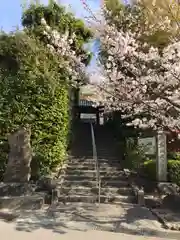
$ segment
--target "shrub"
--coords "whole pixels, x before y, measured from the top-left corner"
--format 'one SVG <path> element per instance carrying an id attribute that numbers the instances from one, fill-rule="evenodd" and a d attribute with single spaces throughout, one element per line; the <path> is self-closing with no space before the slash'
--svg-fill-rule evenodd
<path id="1" fill-rule="evenodd" d="M 144 162 L 143 165 L 143 170 L 144 172 L 150 179 L 155 180 L 156 178 L 156 162 L 152 160 L 148 160 Z"/>
<path id="2" fill-rule="evenodd" d="M 167 156 L 169 160 L 170 159 L 175 160 L 180 160 L 180 152 L 168 152 Z"/>
<path id="3" fill-rule="evenodd" d="M 65 33 L 67 29 L 70 36 L 74 35 L 75 39 L 71 44 L 71 48 L 82 61 L 85 65 L 89 65 L 92 55 L 84 46 L 92 37 L 92 33 L 80 19 L 76 19 L 74 15 L 66 10 L 54 1 L 50 1 L 49 4 L 30 4 L 28 8 L 23 12 L 22 19 L 23 31 L 19 32 L 17 31 L 9 34 L 1 33 L 0 36 L 0 128 L 0 177 L 2 174 L 6 165 L 8 150 L 7 135 L 21 127 L 26 125 L 30 125 L 32 134 L 31 138 L 33 151 L 32 172 L 33 176 L 47 174 L 56 168 L 64 158 L 66 154 L 69 132 L 70 119 L 69 102 L 69 97 L 70 87 L 68 83 L 72 77 L 68 67 L 64 68 L 66 60 L 58 50 L 56 55 L 47 47 L 47 43 L 52 44 L 44 38 L 43 29 L 41 22 L 42 16 L 50 27 L 60 33 Z M 80 85 L 86 78 L 84 79 L 76 79 Z"/>
<path id="4" fill-rule="evenodd" d="M 180 161 L 178 160 L 174 160 L 168 160 L 168 177 L 169 181 L 173 182 L 179 185 L 180 185 Z M 144 173 L 147 174 L 148 177 L 153 180 L 156 180 L 156 162 L 152 160 L 149 160 L 144 162 L 143 167 Z"/>
<path id="5" fill-rule="evenodd" d="M 6 138 L 0 137 L 0 181 L 4 180 L 3 179 L 3 174 L 5 170 L 6 165 L 8 157 L 9 147 L 8 142 Z"/>
<path id="6" fill-rule="evenodd" d="M 67 73 L 61 71 L 60 67 L 61 57 L 53 54 L 36 39 L 25 34 L 16 32 L 12 34 L 0 34 L 0 80 L 0 104 L 1 108 L 0 115 L 0 135 L 2 139 L 0 162 L 0 171 L 3 172 L 7 159 L 7 134 L 8 134 L 27 124 L 31 126 L 32 138 L 33 158 L 39 171 L 34 174 L 40 175 L 49 173 L 58 166 L 65 157 L 67 145 L 67 139 L 69 127 L 69 100 L 68 87 L 66 83 Z"/>
<path id="7" fill-rule="evenodd" d="M 178 160 L 168 160 L 168 170 L 169 180 L 179 185 L 180 185 L 180 161 Z"/>
<path id="8" fill-rule="evenodd" d="M 128 138 L 126 142 L 126 150 L 125 161 L 126 167 L 130 168 L 131 169 L 139 169 L 143 163 L 147 158 L 145 154 L 143 149 L 136 143 L 135 139 L 131 138 Z"/>

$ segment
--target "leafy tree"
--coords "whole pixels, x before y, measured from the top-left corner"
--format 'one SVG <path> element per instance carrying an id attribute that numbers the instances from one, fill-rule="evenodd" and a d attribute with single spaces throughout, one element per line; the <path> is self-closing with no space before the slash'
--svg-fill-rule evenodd
<path id="1" fill-rule="evenodd" d="M 48 48 L 46 48 L 35 38 L 30 37 L 22 32 L 12 34 L 2 34 L 0 37 L 0 63 L 1 67 L 0 78 L 1 78 L 0 85 L 1 94 L 0 95 L 1 108 L 0 117 L 0 134 L 5 140 L 7 135 L 15 131 L 21 126 L 30 125 L 32 129 L 32 138 L 33 154 L 40 168 L 41 172 L 46 173 L 48 172 L 58 165 L 65 156 L 69 121 L 69 106 L 67 86 L 65 85 L 67 74 L 60 69 L 59 64 L 64 60 L 61 58 L 51 53 Z"/>
<path id="2" fill-rule="evenodd" d="M 179 32 L 180 8 L 179 1 L 175 0 L 168 0 L 162 1 L 158 0 L 152 1 L 146 0 L 142 0 L 138 2 L 140 3 L 139 4 L 142 8 L 149 24 L 160 25 L 158 24 L 164 25 L 163 22 L 168 22 L 168 27 L 166 26 L 164 30 L 164 34 L 166 39 L 171 41 L 173 39 L 178 38 L 179 40 L 180 36 Z M 161 33 L 161 37 L 160 41 L 162 39 L 162 35 Z M 157 37 L 157 43 L 159 39 Z M 166 31 L 166 36 L 165 34 Z"/>
<path id="3" fill-rule="evenodd" d="M 74 18 L 72 14 L 66 13 L 64 9 L 53 2 L 47 6 L 41 5 L 32 5 L 23 13 L 22 20 L 24 27 L 24 31 L 8 34 L 2 33 L 0 37 L 0 88 L 1 92 L 0 97 L 1 110 L 0 115 L 0 132 L 2 148 L 1 161 L 2 170 L 4 169 L 8 151 L 7 144 L 7 135 L 28 124 L 32 130 L 33 162 L 37 166 L 38 173 L 33 166 L 33 176 L 49 173 L 56 169 L 64 158 L 66 154 L 70 120 L 69 90 L 71 89 L 70 80 L 81 79 L 83 71 L 83 67 L 87 65 L 90 59 L 90 54 L 84 50 L 84 44 L 91 36 L 91 32 L 85 27 L 81 21 Z"/>
<path id="4" fill-rule="evenodd" d="M 105 18 L 109 20 L 111 23 L 116 25 L 119 29 L 126 30 L 130 30 L 138 35 L 139 39 L 143 42 L 148 42 L 152 46 L 157 47 L 161 50 L 171 42 L 172 38 L 176 37 L 178 33 L 177 28 L 177 22 L 172 16 L 168 20 L 164 10 L 163 13 L 161 6 L 153 7 L 152 1 L 148 4 L 146 0 L 142 1 L 134 1 L 132 5 L 127 5 L 119 4 L 118 10 L 116 12 L 111 5 L 107 5 L 108 12 L 105 10 Z M 164 1 L 161 1 L 162 5 L 164 6 Z M 112 11 L 109 10 L 112 8 Z"/>
<path id="5" fill-rule="evenodd" d="M 107 9 L 107 10 L 111 12 L 112 17 L 115 16 L 117 16 L 119 11 L 124 7 L 124 4 L 119 0 L 105 0 L 104 3 Z"/>
<path id="6" fill-rule="evenodd" d="M 61 6 L 54 1 L 50 1 L 49 5 L 37 4 L 31 4 L 28 9 L 25 10 L 22 16 L 22 24 L 26 30 L 29 34 L 33 34 L 41 40 L 44 40 L 42 36 L 41 31 L 42 26 L 41 23 L 41 19 L 44 18 L 47 23 L 51 28 L 56 30 L 60 33 L 64 33 L 68 30 L 70 38 L 75 34 L 75 38 L 71 46 L 72 50 L 76 52 L 76 55 L 83 57 L 82 60 L 87 66 L 89 64 L 92 56 L 92 54 L 84 49 L 84 44 L 88 42 L 92 37 L 92 32 L 87 28 L 82 20 L 76 19 L 72 13 L 66 12 L 65 8 Z"/>

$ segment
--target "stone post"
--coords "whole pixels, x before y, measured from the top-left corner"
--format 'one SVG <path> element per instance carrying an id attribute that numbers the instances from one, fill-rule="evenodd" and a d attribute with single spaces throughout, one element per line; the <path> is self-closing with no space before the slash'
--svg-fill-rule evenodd
<path id="1" fill-rule="evenodd" d="M 160 182 L 166 182 L 167 180 L 167 148 L 166 133 L 163 131 L 158 131 L 156 138 L 156 172 L 157 180 Z"/>
<path id="2" fill-rule="evenodd" d="M 144 192 L 143 187 L 141 190 L 140 188 L 137 192 L 137 201 L 140 206 L 145 206 Z"/>
<path id="3" fill-rule="evenodd" d="M 29 180 L 31 171 L 30 166 L 30 165 L 32 158 L 32 153 L 30 141 L 31 133 L 30 129 L 26 128 L 20 128 L 20 129 L 13 133 L 9 135 L 8 140 L 9 145 L 10 149 L 9 154 L 7 167 L 4 176 L 4 182 L 21 182 L 21 183 L 30 181 Z"/>

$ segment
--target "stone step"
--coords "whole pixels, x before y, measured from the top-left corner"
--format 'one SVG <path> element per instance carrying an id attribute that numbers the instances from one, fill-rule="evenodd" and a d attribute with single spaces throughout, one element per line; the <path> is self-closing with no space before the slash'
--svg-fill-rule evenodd
<path id="1" fill-rule="evenodd" d="M 79 180 L 73 181 L 69 181 L 71 180 L 64 179 L 63 184 L 63 186 L 67 187 L 72 186 L 78 186 L 76 185 L 83 187 L 83 186 L 90 187 L 96 187 L 96 181 L 83 180 L 77 181 Z"/>
<path id="2" fill-rule="evenodd" d="M 19 209 L 24 209 L 28 210 L 33 209 L 41 209 L 42 205 L 43 206 L 45 199 L 45 194 L 39 194 L 41 193 L 37 194 L 36 194 L 28 196 L 8 196 L 0 197 L 0 206 L 1 210 L 2 208 L 18 210 Z"/>
<path id="3" fill-rule="evenodd" d="M 84 173 L 84 175 L 79 175 L 71 174 L 73 175 L 69 174 L 65 175 L 65 179 L 68 180 L 72 181 L 76 180 L 74 181 L 79 180 L 94 180 L 96 179 L 96 175 L 95 173 L 92 177 L 92 175 L 87 175 L 89 174 Z M 120 173 L 119 176 L 110 175 L 108 176 L 101 176 L 101 181 L 114 181 L 123 180 L 125 181 L 126 179 L 124 175 L 123 177 Z"/>
<path id="4" fill-rule="evenodd" d="M 118 187 L 116 188 L 125 187 L 129 187 L 129 184 L 127 180 L 114 180 L 102 181 L 101 179 L 101 187 L 104 188 L 102 187 L 107 188 Z"/>
<path id="5" fill-rule="evenodd" d="M 68 162 L 68 166 L 77 168 L 81 168 L 85 167 L 85 168 L 89 167 L 90 168 L 89 171 L 91 168 L 95 168 L 95 162 L 93 161 L 89 162 L 85 161 L 87 162 L 81 162 L 75 161 L 77 162 Z M 121 166 L 119 162 L 107 162 L 109 161 L 101 162 L 103 161 L 99 162 L 99 167 L 102 168 L 106 168 L 110 167 L 117 168 L 122 170 Z"/>
<path id="6" fill-rule="evenodd" d="M 108 155 L 107 157 L 103 156 L 102 157 L 98 157 L 98 162 L 101 164 L 111 163 L 111 166 L 113 163 L 117 163 L 120 164 L 120 160 L 116 158 L 110 158 Z M 94 160 L 93 158 L 91 159 L 74 159 L 69 161 L 68 163 L 71 164 L 78 164 L 76 163 L 83 164 L 94 164 Z"/>
<path id="7" fill-rule="evenodd" d="M 118 159 L 112 159 L 111 161 L 111 159 L 107 157 L 107 158 L 98 159 L 99 164 L 104 164 L 102 163 L 106 164 L 106 163 L 110 165 L 114 165 L 114 164 L 118 165 L 119 164 L 120 166 L 120 160 Z"/>
<path id="8" fill-rule="evenodd" d="M 95 172 L 95 166 L 94 164 L 88 165 L 89 164 L 84 165 L 70 164 L 72 165 L 68 165 L 66 169 L 71 171 L 78 170 L 84 171 L 91 170 L 91 171 L 94 170 Z M 117 171 L 121 172 L 119 171 L 123 172 L 121 166 L 120 168 L 119 163 L 117 167 L 113 166 L 108 165 L 110 164 L 101 164 L 99 167 L 101 171 L 111 172 L 112 171 Z"/>
<path id="9" fill-rule="evenodd" d="M 86 170 L 76 169 L 70 168 L 72 169 L 67 169 L 66 172 L 67 176 L 68 174 L 71 175 L 77 175 L 81 176 L 83 175 L 92 177 L 96 176 L 96 171 L 94 170 Z M 100 168 L 99 172 L 101 177 L 106 176 L 110 176 L 108 175 L 115 176 L 120 176 L 120 175 L 122 176 L 124 174 L 123 171 L 112 170 L 112 168 L 109 172 L 108 169 L 106 170 L 103 169 L 102 171 Z"/>
<path id="10" fill-rule="evenodd" d="M 113 172 L 112 175 L 108 175 L 108 174 L 104 176 L 100 176 L 102 182 L 105 181 L 120 181 L 118 180 L 122 181 L 120 180 L 125 181 L 127 180 L 125 176 L 121 174 L 117 175 L 113 175 L 115 174 Z"/>
<path id="11" fill-rule="evenodd" d="M 67 162 L 69 163 L 84 162 L 88 162 L 93 161 L 92 155 L 91 153 L 88 157 L 87 153 L 86 155 L 84 154 L 80 156 L 78 155 L 74 158 L 75 157 L 71 158 L 68 158 L 69 161 Z M 84 156 L 83 158 L 81 157 Z"/>
<path id="12" fill-rule="evenodd" d="M 82 181 L 87 180 L 88 181 L 92 181 L 96 179 L 96 175 L 94 173 L 94 176 L 88 176 L 87 174 L 87 177 L 84 173 L 84 175 L 73 175 L 67 174 L 69 175 L 65 175 L 64 179 L 66 180 L 73 181 L 79 181 L 77 180 Z"/>
<path id="13" fill-rule="evenodd" d="M 59 202 L 81 202 L 94 203 L 98 201 L 98 195 L 81 195 L 75 194 L 77 195 L 62 195 L 58 198 Z M 101 195 L 100 198 L 101 203 L 122 203 L 120 202 L 127 203 L 133 203 L 134 201 L 134 196 L 120 196 L 122 195 L 116 196 L 107 196 Z"/>
<path id="14" fill-rule="evenodd" d="M 73 164 L 77 163 L 81 164 L 94 163 L 94 159 L 90 158 L 91 159 L 82 159 L 84 160 L 80 159 L 76 159 L 70 160 L 69 159 L 68 164 Z"/>
<path id="15" fill-rule="evenodd" d="M 67 187 L 72 186 L 77 186 L 77 185 L 81 186 L 92 187 L 96 187 L 97 183 L 94 179 L 94 181 L 86 180 L 80 180 L 82 181 L 74 180 L 72 181 L 65 179 L 63 183 L 63 186 Z M 101 187 L 109 187 L 107 188 L 116 187 L 127 187 L 128 185 L 128 181 L 119 180 L 117 181 L 107 181 L 109 182 L 103 181 L 101 183 Z"/>
<path id="16" fill-rule="evenodd" d="M 77 186 L 65 187 L 63 186 L 61 190 L 62 193 L 79 194 L 79 193 L 90 194 L 90 193 L 97 194 L 98 192 L 98 188 L 96 187 L 87 187 Z M 125 187 L 115 188 L 115 187 L 110 188 L 106 187 L 108 188 L 103 187 L 102 189 L 101 187 L 101 194 L 103 195 L 107 195 L 111 194 L 116 195 L 132 195 L 132 189 L 129 187 Z"/>
<path id="17" fill-rule="evenodd" d="M 94 210 L 96 213 L 98 212 L 105 213 L 101 215 L 101 216 L 107 217 L 107 214 L 108 210 L 104 211 L 104 207 L 107 207 L 109 209 L 108 207 L 112 207 L 111 203 L 105 206 L 103 203 L 100 206 L 98 203 L 94 203 L 93 206 L 91 203 L 77 202 L 68 202 L 65 204 L 64 204 L 60 202 L 58 203 L 56 203 L 56 207 L 51 209 L 52 212 L 57 212 L 61 214 L 62 213 L 66 213 L 70 214 L 75 211 L 79 212 L 79 210 L 84 213 L 85 212 L 89 212 L 90 210 L 90 214 L 93 214 Z M 121 205 L 123 208 L 128 209 L 133 208 L 139 206 L 135 203 L 123 203 L 122 201 Z M 49 205 L 44 205 L 42 211 L 43 209 L 46 213 L 49 208 Z M 111 215 L 111 214 L 108 213 L 108 216 Z M 115 206 L 116 210 L 118 209 Z M 113 213 L 112 214 L 113 215 L 114 215 Z"/>

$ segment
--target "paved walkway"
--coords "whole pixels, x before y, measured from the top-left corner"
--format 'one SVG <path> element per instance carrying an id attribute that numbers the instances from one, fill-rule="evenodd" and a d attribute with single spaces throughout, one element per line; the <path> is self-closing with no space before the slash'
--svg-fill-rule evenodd
<path id="1" fill-rule="evenodd" d="M 51 230 L 49 230 L 41 228 L 37 230 L 32 232 L 18 231 L 15 229 L 15 225 L 14 223 L 10 223 L 0 222 L 0 228 L 1 238 L 3 239 L 12 240 L 22 240 L 26 239 L 27 240 L 37 240 L 41 239 L 46 240 L 52 239 L 50 240 L 60 240 L 58 239 L 65 240 L 73 240 L 71 239 L 78 240 L 85 240 L 83 239 L 90 240 L 94 239 L 113 240 L 130 240 L 128 239 L 135 240 L 160 240 L 161 238 L 148 237 L 138 236 L 127 235 L 122 233 L 113 233 L 98 231 L 86 231 L 88 232 L 75 231 L 69 230 L 66 234 L 62 234 L 54 232 Z"/>
<path id="2" fill-rule="evenodd" d="M 121 239 L 129 239 L 126 234 L 131 234 L 131 238 L 134 240 L 143 239 L 159 239 L 163 238 L 170 239 L 180 239 L 180 232 L 169 231 L 162 229 L 161 225 L 148 209 L 131 204 L 124 204 L 120 203 L 115 205 L 111 204 L 101 204 L 100 206 L 97 204 L 71 203 L 66 205 L 58 204 L 58 206 L 53 206 L 50 210 L 44 209 L 36 211 L 35 210 L 28 212 L 27 211 L 15 212 L 20 216 L 10 223 L 0 222 L 0 233 L 8 237 L 10 233 L 12 237 L 19 240 L 24 237 L 27 239 L 35 239 L 39 237 L 46 239 L 55 239 L 59 237 L 70 240 L 77 236 L 77 239 L 91 238 L 100 235 L 104 239 L 115 239 L 122 237 Z M 0 213 L 0 217 L 7 220 L 9 218 L 4 216 Z M 145 235 L 148 237 L 146 238 L 140 237 Z"/>

